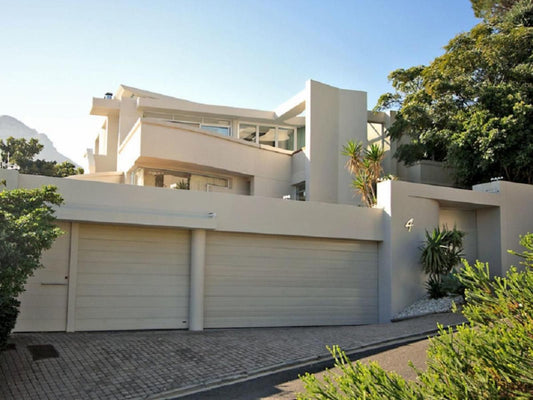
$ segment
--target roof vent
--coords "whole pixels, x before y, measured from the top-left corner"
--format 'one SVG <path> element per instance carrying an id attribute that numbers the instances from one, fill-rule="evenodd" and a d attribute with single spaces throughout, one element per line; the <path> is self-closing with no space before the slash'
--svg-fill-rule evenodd
<path id="1" fill-rule="evenodd" d="M 113 95 L 114 94 L 110 92 L 107 92 L 106 94 L 105 92 L 104 99 L 112 99 Z"/>

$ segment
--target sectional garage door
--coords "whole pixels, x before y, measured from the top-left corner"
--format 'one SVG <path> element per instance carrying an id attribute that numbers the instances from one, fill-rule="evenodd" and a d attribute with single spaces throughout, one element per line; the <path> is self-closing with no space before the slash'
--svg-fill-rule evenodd
<path id="1" fill-rule="evenodd" d="M 377 243 L 370 242 L 244 234 L 208 232 L 207 238 L 205 324 L 206 328 L 229 327 L 330 325 L 373 323 L 377 321 Z"/>
<path id="2" fill-rule="evenodd" d="M 166 329 L 186 328 L 188 324 L 189 268 L 189 234 L 188 230 L 162 229 L 112 225 L 80 224 L 78 256 L 78 273 L 76 307 L 76 330 Z"/>

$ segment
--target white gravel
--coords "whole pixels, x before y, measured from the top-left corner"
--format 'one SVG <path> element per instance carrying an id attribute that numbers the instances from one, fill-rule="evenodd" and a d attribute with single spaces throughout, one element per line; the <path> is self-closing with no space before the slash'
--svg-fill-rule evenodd
<path id="1" fill-rule="evenodd" d="M 417 301 L 400 312 L 393 317 L 393 321 L 405 319 L 436 313 L 448 312 L 451 311 L 453 302 L 459 305 L 464 303 L 462 296 L 454 296 L 452 297 L 446 297 L 438 299 L 432 299 L 424 298 Z"/>

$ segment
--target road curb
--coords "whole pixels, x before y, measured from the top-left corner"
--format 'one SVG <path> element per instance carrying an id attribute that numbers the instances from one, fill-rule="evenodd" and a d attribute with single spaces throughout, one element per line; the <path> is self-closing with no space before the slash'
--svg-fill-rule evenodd
<path id="1" fill-rule="evenodd" d="M 259 378 L 278 373 L 310 366 L 321 363 L 333 361 L 333 357 L 328 353 L 268 366 L 250 371 L 241 371 L 234 375 L 202 382 L 197 384 L 170 390 L 143 398 L 146 400 L 169 400 L 191 395 Z M 349 349 L 342 349 L 348 357 L 353 358 L 361 353 L 372 351 L 378 353 L 392 347 L 396 347 L 433 337 L 440 331 L 436 328 L 433 329 L 369 343 L 361 346 Z M 453 324 L 446 327 L 456 329 L 456 327 L 463 324 Z"/>

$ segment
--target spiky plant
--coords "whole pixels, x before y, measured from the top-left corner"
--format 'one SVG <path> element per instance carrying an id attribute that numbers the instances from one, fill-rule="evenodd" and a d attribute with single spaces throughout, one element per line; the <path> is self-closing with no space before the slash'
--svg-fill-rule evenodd
<path id="1" fill-rule="evenodd" d="M 343 146 L 342 155 L 349 157 L 344 167 L 355 177 L 352 182 L 352 186 L 357 193 L 359 193 L 364 204 L 370 207 L 374 206 L 377 201 L 377 192 L 376 187 L 377 183 L 382 177 L 383 170 L 381 164 L 385 155 L 384 150 L 374 143 L 367 149 L 363 149 L 363 144 L 360 142 L 349 141 Z"/>

